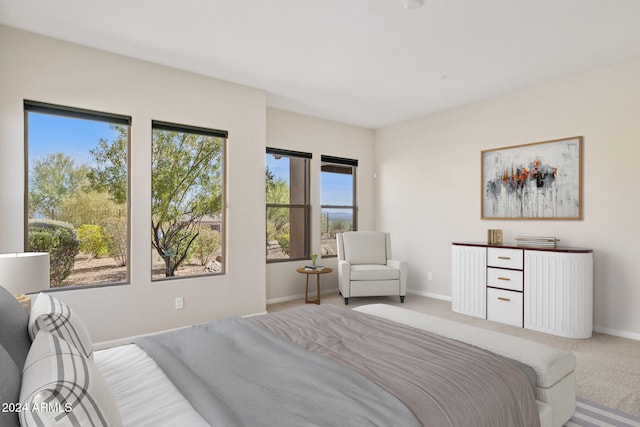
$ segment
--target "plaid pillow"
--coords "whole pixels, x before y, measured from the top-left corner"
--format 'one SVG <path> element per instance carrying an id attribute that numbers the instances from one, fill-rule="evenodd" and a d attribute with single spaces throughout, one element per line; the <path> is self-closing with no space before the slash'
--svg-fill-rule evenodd
<path id="1" fill-rule="evenodd" d="M 74 346 L 57 336 L 42 329 L 36 337 L 28 354 L 24 369 L 20 397 L 20 422 L 23 427 L 38 426 L 123 426 L 120 414 L 114 398 L 104 379 L 91 360 L 82 356 Z"/>
<path id="2" fill-rule="evenodd" d="M 40 293 L 36 301 L 33 305 L 31 311 L 28 328 L 29 334 L 32 340 L 34 340 L 39 330 L 46 330 L 62 338 L 76 347 L 79 352 L 86 357 L 92 359 L 93 357 L 93 345 L 87 328 L 79 317 L 68 305 L 54 297 L 44 293 Z"/>

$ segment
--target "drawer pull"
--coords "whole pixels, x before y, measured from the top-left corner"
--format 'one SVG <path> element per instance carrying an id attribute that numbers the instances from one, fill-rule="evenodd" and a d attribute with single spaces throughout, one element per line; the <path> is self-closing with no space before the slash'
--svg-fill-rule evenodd
<path id="1" fill-rule="evenodd" d="M 510 302 L 511 300 L 510 298 L 498 297 L 497 299 L 501 301 L 503 301 Z"/>
<path id="2" fill-rule="evenodd" d="M 498 277 L 498 280 L 508 281 L 512 280 L 510 278 L 506 277 Z"/>
<path id="3" fill-rule="evenodd" d="M 498 256 L 498 259 L 507 260 L 511 260 L 511 257 L 503 256 Z"/>

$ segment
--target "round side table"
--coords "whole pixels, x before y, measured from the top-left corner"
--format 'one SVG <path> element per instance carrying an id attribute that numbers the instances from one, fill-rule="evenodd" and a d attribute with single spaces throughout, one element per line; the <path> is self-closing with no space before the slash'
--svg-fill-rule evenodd
<path id="1" fill-rule="evenodd" d="M 306 274 L 306 282 L 305 303 L 313 303 L 320 304 L 320 275 L 323 274 L 332 272 L 333 270 L 330 268 L 325 267 L 321 269 L 311 270 L 313 269 L 307 269 L 302 267 L 295 270 L 300 273 Z M 309 300 L 308 296 L 309 286 L 309 275 L 316 275 L 317 295 L 315 300 Z"/>

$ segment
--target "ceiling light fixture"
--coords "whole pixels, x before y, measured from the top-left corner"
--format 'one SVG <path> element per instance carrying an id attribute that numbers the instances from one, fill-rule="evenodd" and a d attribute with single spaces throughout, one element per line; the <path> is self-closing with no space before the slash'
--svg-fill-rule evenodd
<path id="1" fill-rule="evenodd" d="M 408 9 L 413 10 L 418 9 L 423 6 L 424 2 L 423 0 L 406 0 L 405 8 Z"/>

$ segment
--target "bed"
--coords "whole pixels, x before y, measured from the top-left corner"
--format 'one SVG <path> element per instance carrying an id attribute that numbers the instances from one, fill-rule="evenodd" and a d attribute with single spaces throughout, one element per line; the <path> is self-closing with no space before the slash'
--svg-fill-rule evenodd
<path id="1" fill-rule="evenodd" d="M 88 332 L 76 314 L 62 302 L 47 294 L 39 295 L 29 316 L 9 299 L 13 297 L 0 288 L 0 307 L 4 332 L 0 332 L 0 365 L 2 376 L 0 426 L 60 425 L 193 426 L 396 425 L 561 426 L 570 418 L 575 406 L 575 358 L 569 353 L 397 307 L 376 304 L 350 309 L 328 305 L 314 306 L 248 318 L 233 317 L 162 334 L 139 338 L 133 343 L 94 352 Z"/>

